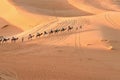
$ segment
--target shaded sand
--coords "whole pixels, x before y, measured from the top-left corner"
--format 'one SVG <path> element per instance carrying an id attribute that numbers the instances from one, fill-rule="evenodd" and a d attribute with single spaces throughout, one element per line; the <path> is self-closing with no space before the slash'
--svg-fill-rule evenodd
<path id="1" fill-rule="evenodd" d="M 28 11 L 36 14 L 40 14 L 52 16 L 67 17 L 78 16 L 93 15 L 90 13 L 86 12 L 82 10 L 80 10 L 69 4 L 67 0 L 61 0 L 63 1 L 57 0 L 52 0 L 50 1 L 46 0 L 48 1 L 44 0 L 40 0 L 42 1 L 37 0 L 34 2 L 35 1 L 23 0 L 12 0 L 16 3 L 14 4 L 20 5 L 18 6 Z"/>
<path id="2" fill-rule="evenodd" d="M 22 31 L 22 30 L 15 26 L 6 21 L 1 18 L 0 19 L 0 36 L 9 36 L 21 33 Z"/>
<path id="3" fill-rule="evenodd" d="M 51 20 L 52 19 L 54 19 L 54 17 L 52 17 L 45 15 L 36 15 L 31 13 L 25 12 L 27 11 L 22 10 L 17 7 L 14 6 L 11 1 L 3 0 L 2 0 L 0 4 L 1 5 L 0 10 L 0 17 L 1 17 L 7 21 L 11 24 L 12 24 L 22 29 L 23 30 L 27 30 L 33 28 L 35 26 L 40 24 Z"/>
<path id="4" fill-rule="evenodd" d="M 119 23 L 120 19 L 119 4 L 119 0 L 108 0 L 104 1 L 104 3 L 100 0 L 60 0 L 36 0 L 32 1 L 28 0 L 1 0 L 0 5 L 1 5 L 0 10 L 0 35 L 4 35 L 11 38 L 12 36 L 19 37 L 19 40 L 15 43 L 8 42 L 0 45 L 0 80 L 120 80 L 120 63 L 119 65 L 120 57 L 120 25 Z M 68 31 L 51 34 L 43 35 L 39 38 L 33 38 L 32 40 L 28 40 L 28 34 L 36 35 L 37 32 L 43 32 L 45 31 L 50 32 L 51 28 L 53 30 L 57 29 L 66 28 L 71 25 L 74 28 L 70 31 Z M 23 43 L 21 41 L 22 36 L 25 39 Z M 82 28 L 79 27 L 82 26 Z"/>

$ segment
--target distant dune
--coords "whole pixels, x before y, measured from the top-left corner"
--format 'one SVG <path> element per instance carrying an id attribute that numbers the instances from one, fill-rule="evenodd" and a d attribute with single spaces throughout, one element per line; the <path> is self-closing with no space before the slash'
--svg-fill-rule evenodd
<path id="1" fill-rule="evenodd" d="M 12 24 L 22 29 L 22 30 L 26 30 L 31 28 L 38 24 L 43 23 L 47 21 L 52 20 L 50 19 L 54 17 L 49 17 L 45 15 L 35 15 L 31 13 L 29 13 L 21 9 L 19 9 L 19 8 L 14 6 L 11 2 L 12 1 L 2 0 L 0 4 L 2 7 L 1 6 L 0 16 L 7 21 Z"/>
<path id="2" fill-rule="evenodd" d="M 67 0 L 60 0 L 62 1 L 58 0 L 49 0 L 51 1 L 45 0 L 40 0 L 42 1 L 36 0 L 36 2 L 32 1 L 24 0 L 26 1 L 22 0 L 12 0 L 14 1 L 16 5 L 20 5 L 18 6 L 26 10 L 37 14 L 41 14 L 51 16 L 65 17 L 80 16 L 91 15 L 91 13 L 86 12 L 82 10 L 80 10 L 69 4 Z"/>
<path id="3" fill-rule="evenodd" d="M 94 1 L 88 0 L 68 0 L 70 4 L 82 10 L 92 13 L 97 14 L 95 13 L 100 13 L 108 11 L 119 11 L 120 10 L 119 7 L 119 3 L 117 1 L 113 0 L 105 0 L 104 2 L 100 0 L 92 0 Z"/>
<path id="4" fill-rule="evenodd" d="M 0 35 L 3 36 L 9 36 L 17 34 L 22 32 L 23 31 L 19 28 L 13 25 L 1 18 L 0 19 Z"/>

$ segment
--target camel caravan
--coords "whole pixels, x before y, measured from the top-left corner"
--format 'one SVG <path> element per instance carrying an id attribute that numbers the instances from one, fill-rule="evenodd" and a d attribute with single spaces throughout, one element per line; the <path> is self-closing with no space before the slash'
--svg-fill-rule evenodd
<path id="1" fill-rule="evenodd" d="M 56 34 L 60 32 L 63 32 L 68 31 L 69 32 L 73 30 L 75 28 L 71 26 L 66 27 L 68 28 L 64 28 L 62 27 L 61 29 L 57 29 L 53 30 L 51 28 L 51 30 L 47 32 L 48 31 L 44 31 L 41 33 L 37 32 L 36 35 L 29 34 L 27 38 L 27 40 L 32 40 L 34 38 L 40 38 L 42 36 L 54 34 Z M 14 43 L 18 41 L 18 40 L 22 40 L 20 41 L 24 42 L 24 37 L 20 38 L 16 37 L 6 38 L 4 36 L 0 36 L 0 43 L 7 43 L 9 41 L 12 43 Z M 82 29 L 82 26 L 78 27 L 76 27 L 76 30 L 81 29 Z"/>
<path id="2" fill-rule="evenodd" d="M 14 37 L 13 36 L 10 40 L 10 38 L 6 38 L 2 36 L 0 36 L 0 43 L 5 43 L 11 40 L 11 42 L 15 42 L 19 39 Z"/>

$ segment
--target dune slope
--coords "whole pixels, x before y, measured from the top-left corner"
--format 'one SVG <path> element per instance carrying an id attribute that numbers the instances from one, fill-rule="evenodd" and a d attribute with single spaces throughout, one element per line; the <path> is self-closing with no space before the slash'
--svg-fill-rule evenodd
<path id="1" fill-rule="evenodd" d="M 47 17 L 44 15 L 38 15 L 32 14 L 20 9 L 19 8 L 14 6 L 12 3 L 12 1 L 5 0 L 1 0 L 0 6 L 1 4 L 0 11 L 0 17 L 1 17 L 10 23 L 24 30 L 27 30 L 35 26 L 36 25 L 41 24 L 39 23 L 43 23 L 52 19 L 51 18 L 53 19 L 53 17 L 49 17 L 47 15 Z"/>
<path id="2" fill-rule="evenodd" d="M 24 0 L 13 0 L 16 5 L 30 12 L 38 14 L 43 14 L 53 16 L 66 17 L 66 16 L 68 17 L 72 16 L 70 17 L 75 16 L 80 16 L 91 15 L 91 13 L 83 11 L 84 10 L 80 10 L 69 4 L 67 0 L 38 0 L 34 1 Z"/>
<path id="3" fill-rule="evenodd" d="M 1 18 L 0 19 L 0 36 L 9 36 L 18 34 L 22 32 L 23 31 L 19 28 L 13 25 Z"/>
<path id="4" fill-rule="evenodd" d="M 104 0 L 104 4 L 101 0 L 8 0 L 1 0 L 0 5 L 0 31 L 0 35 L 8 35 L 8 39 L 14 36 L 20 38 L 15 42 L 9 41 L 5 43 L 0 43 L 0 80 L 120 80 L 120 36 L 120 22 L 119 24 L 120 19 L 119 4 L 119 0 Z M 36 33 L 43 33 L 39 38 L 36 38 Z M 33 35 L 33 38 L 28 40 L 29 34 Z M 60 31 L 62 28 L 65 28 L 65 31 Z M 58 30 L 59 32 L 55 32 L 54 30 Z M 48 34 L 44 34 L 45 30 Z M 50 33 L 52 29 L 54 32 Z M 21 34 L 17 32 L 22 31 Z M 23 43 L 22 40 L 23 36 L 24 38 Z M 68 28 L 70 25 L 71 29 Z"/>

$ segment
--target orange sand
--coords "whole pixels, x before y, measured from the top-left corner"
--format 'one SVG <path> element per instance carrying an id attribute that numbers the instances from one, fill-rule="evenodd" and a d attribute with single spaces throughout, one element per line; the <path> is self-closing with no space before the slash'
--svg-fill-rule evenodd
<path id="1" fill-rule="evenodd" d="M 30 0 L 1 0 L 0 5 L 1 5 L 0 10 L 0 36 L 5 36 L 9 37 L 14 36 L 19 37 L 19 39 L 16 43 L 12 43 L 8 42 L 0 45 L 0 80 L 120 80 L 120 65 L 119 60 L 120 62 L 120 25 L 119 20 L 120 22 L 120 13 L 119 0 L 107 0 L 103 1 L 99 0 Z M 75 28 L 69 32 L 67 31 L 56 34 L 48 35 L 37 39 L 33 37 L 33 40 L 27 40 L 29 34 L 36 35 L 37 32 L 49 31 L 52 29 L 59 29 L 63 27 L 67 27 L 68 26 L 72 26 Z M 25 37 L 25 40 L 22 44 L 21 37 Z M 82 26 L 82 29 L 75 30 L 76 28 Z M 5 27 L 5 25 L 9 25 Z"/>

